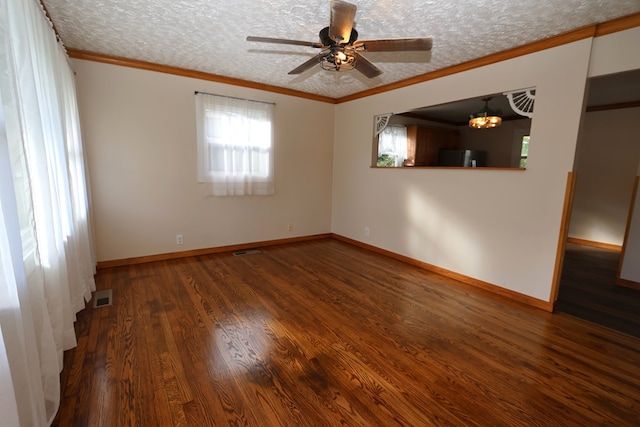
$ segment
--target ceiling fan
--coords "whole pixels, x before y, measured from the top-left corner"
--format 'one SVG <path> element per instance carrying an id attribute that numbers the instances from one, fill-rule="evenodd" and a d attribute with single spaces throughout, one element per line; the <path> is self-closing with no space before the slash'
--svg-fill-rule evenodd
<path id="1" fill-rule="evenodd" d="M 246 41 L 305 46 L 321 49 L 320 53 L 289 72 L 288 74 L 300 74 L 319 63 L 323 69 L 334 71 L 356 69 L 370 79 L 382 74 L 381 70 L 359 53 L 364 52 L 429 51 L 432 46 L 432 38 L 426 37 L 366 40 L 358 40 L 358 33 L 353 26 L 357 7 L 350 3 L 339 0 L 331 0 L 330 7 L 330 24 L 319 32 L 320 42 L 313 42 L 276 38 L 247 36 Z"/>

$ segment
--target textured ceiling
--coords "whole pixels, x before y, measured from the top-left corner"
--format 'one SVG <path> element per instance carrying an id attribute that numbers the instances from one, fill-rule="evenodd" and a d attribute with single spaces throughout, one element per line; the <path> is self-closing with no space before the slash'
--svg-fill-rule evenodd
<path id="1" fill-rule="evenodd" d="M 288 75 L 289 71 L 319 52 L 316 48 L 258 43 L 244 41 L 248 35 L 318 42 L 318 32 L 329 23 L 329 0 L 236 0 L 232 1 L 202 0 L 43 0 L 48 12 L 66 47 L 188 69 L 282 87 L 337 98 L 412 77 L 597 23 L 640 12 L 640 0 L 351 0 L 357 5 L 356 24 L 360 39 L 368 39 L 427 36 L 433 37 L 433 50 L 429 53 L 365 53 L 384 73 L 370 80 L 357 71 L 332 72 L 324 71 L 318 66 L 296 76 Z"/>

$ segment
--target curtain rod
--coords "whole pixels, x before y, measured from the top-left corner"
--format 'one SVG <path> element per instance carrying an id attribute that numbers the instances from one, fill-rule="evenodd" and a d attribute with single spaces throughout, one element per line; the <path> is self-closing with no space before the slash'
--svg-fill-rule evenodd
<path id="1" fill-rule="evenodd" d="M 273 105 L 277 105 L 273 102 L 259 101 L 245 98 L 235 97 L 216 94 L 209 93 L 200 91 L 195 91 L 195 95 L 199 94 L 203 94 L 213 96 L 217 96 L 232 99 L 261 103 Z"/>

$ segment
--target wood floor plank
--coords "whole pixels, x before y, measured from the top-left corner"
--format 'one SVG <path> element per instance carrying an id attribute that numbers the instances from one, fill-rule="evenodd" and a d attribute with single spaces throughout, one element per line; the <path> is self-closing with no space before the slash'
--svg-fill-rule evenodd
<path id="1" fill-rule="evenodd" d="M 640 290 L 623 287 L 616 284 L 616 279 L 620 257 L 620 251 L 593 247 L 571 243 L 567 245 L 557 304 L 557 310 L 582 318 L 625 333 L 640 337 Z"/>
<path id="2" fill-rule="evenodd" d="M 230 254 L 217 254 L 100 270 L 97 277 L 98 288 L 113 288 L 114 306 L 79 312 L 79 347 L 66 353 L 62 405 L 54 426 L 115 425 L 262 426 L 507 426 L 640 425 L 640 339 L 562 313 L 552 314 L 515 303 L 498 296 L 336 240 L 328 239 L 265 248 L 260 254 L 237 257 Z"/>

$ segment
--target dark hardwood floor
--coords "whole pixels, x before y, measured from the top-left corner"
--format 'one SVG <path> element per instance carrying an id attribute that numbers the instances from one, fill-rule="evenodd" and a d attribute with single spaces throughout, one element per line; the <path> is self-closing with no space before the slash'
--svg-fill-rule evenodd
<path id="1" fill-rule="evenodd" d="M 113 306 L 82 310 L 77 321 L 78 347 L 66 352 L 62 380 L 62 404 L 54 425 L 59 426 L 427 426 L 640 426 L 640 339 L 561 313 L 553 314 L 531 308 L 333 239 L 322 240 L 264 248 L 263 253 L 238 257 L 221 254 L 99 270 L 97 277 L 97 289 L 113 289 Z"/>
<path id="2" fill-rule="evenodd" d="M 640 338 L 640 290 L 616 285 L 616 279 L 620 256 L 620 252 L 615 250 L 597 248 L 576 244 L 568 243 L 566 250 L 556 309 L 558 311 L 573 315 Z"/>

